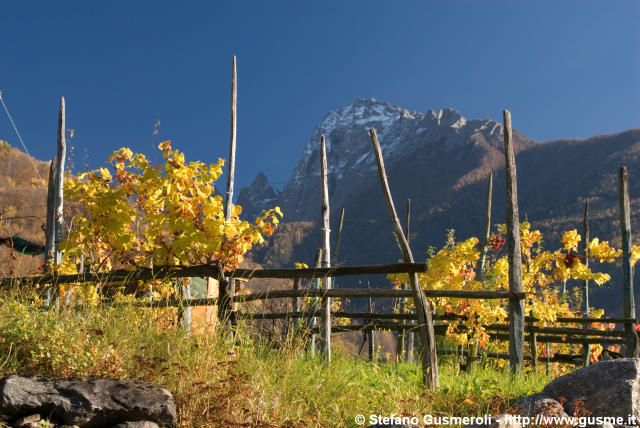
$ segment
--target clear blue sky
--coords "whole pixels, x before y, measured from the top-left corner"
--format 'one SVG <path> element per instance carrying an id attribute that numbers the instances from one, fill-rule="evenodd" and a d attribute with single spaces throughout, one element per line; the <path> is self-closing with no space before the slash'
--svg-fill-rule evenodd
<path id="1" fill-rule="evenodd" d="M 582 137 L 640 127 L 640 1 L 616 1 L 372 1 L 72 1 L 3 0 L 0 10 L 0 90 L 33 156 L 45 160 L 55 155 L 58 98 L 66 96 L 68 128 L 74 128 L 75 169 L 82 167 L 84 150 L 88 151 L 90 167 L 98 167 L 112 151 L 124 145 L 149 154 L 154 120 L 161 119 L 160 133 L 155 142 L 169 138 L 192 159 L 213 162 L 228 152 L 230 67 L 232 54 L 238 55 L 239 100 L 237 181 L 247 186 L 260 170 L 274 183 L 286 181 L 316 125 L 328 111 L 345 105 L 360 97 L 373 97 L 419 112 L 451 106 L 468 118 L 489 117 L 500 120 L 503 107 L 512 110 L 514 127 L 535 140 Z M 0 138 L 19 145 L 4 112 L 0 111 Z"/>

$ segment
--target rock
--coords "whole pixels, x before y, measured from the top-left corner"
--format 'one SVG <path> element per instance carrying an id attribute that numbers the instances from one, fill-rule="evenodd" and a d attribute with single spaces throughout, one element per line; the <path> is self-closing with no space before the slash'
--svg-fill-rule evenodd
<path id="1" fill-rule="evenodd" d="M 549 417 L 566 417 L 568 416 L 563 407 L 559 402 L 542 394 L 536 394 L 524 398 L 515 403 L 515 406 L 522 410 L 522 415 L 532 417 L 539 414 Z"/>
<path id="2" fill-rule="evenodd" d="M 626 358 L 599 362 L 555 379 L 544 388 L 539 395 L 561 401 L 566 400 L 563 406 L 567 414 L 579 416 L 580 409 L 576 410 L 576 401 L 582 401 L 581 407 L 595 417 L 599 416 L 603 417 L 635 415 L 640 421 L 640 359 Z"/>
<path id="3" fill-rule="evenodd" d="M 522 428 L 522 425 L 519 421 L 519 415 L 500 414 L 500 415 L 491 417 L 491 424 L 473 424 L 464 426 L 463 428 Z"/>
<path id="4" fill-rule="evenodd" d="M 137 421 L 133 422 L 129 421 L 131 422 L 126 422 L 115 425 L 111 428 L 159 428 L 159 427 L 155 422 L 145 421 Z"/>
<path id="5" fill-rule="evenodd" d="M 39 423 L 41 419 L 41 415 L 39 414 L 33 414 L 28 416 L 20 418 L 13 423 L 14 425 L 19 427 L 27 425 L 34 423 Z"/>
<path id="6" fill-rule="evenodd" d="M 36 414 L 45 415 L 54 424 L 77 425 L 83 428 L 105 428 L 130 421 L 151 421 L 163 427 L 174 427 L 176 423 L 176 410 L 171 393 L 158 385 L 146 382 L 108 379 L 49 379 L 41 377 L 24 377 L 9 375 L 0 379 L 0 421 L 8 421 L 17 418 Z"/>

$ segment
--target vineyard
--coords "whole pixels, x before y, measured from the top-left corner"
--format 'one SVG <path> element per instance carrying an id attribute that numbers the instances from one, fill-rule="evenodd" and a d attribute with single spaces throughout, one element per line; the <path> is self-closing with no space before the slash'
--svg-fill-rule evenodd
<path id="1" fill-rule="evenodd" d="M 65 178 L 65 104 L 62 98 L 59 115 L 58 154 L 50 168 L 44 261 L 38 273 L 2 277 L 2 323 L 11 327 L 0 341 L 5 371 L 46 372 L 68 376 L 104 375 L 134 376 L 112 332 L 136 326 L 136 346 L 146 347 L 141 332 L 148 332 L 168 348 L 165 356 L 142 361 L 151 368 L 142 374 L 162 381 L 161 369 L 175 376 L 180 366 L 168 367 L 170 347 L 184 341 L 208 350 L 229 366 L 236 353 L 282 352 L 293 349 L 286 362 L 300 370 L 327 372 L 353 363 L 331 344 L 338 332 L 361 332 L 369 347 L 370 370 L 379 374 L 386 389 L 394 377 L 415 371 L 414 359 L 420 360 L 421 394 L 434 394 L 462 369 L 481 368 L 488 373 L 505 369 L 522 376 L 552 376 L 605 358 L 638 357 L 637 324 L 633 301 L 632 270 L 640 255 L 640 247 L 631 245 L 627 170 L 619 169 L 619 187 L 622 249 L 589 235 L 587 203 L 582 233 L 575 229 L 564 232 L 561 249 L 545 249 L 541 232 L 519 218 L 516 169 L 512 143 L 510 112 L 504 111 L 504 145 L 507 198 L 507 223 L 491 226 L 493 175 L 488 177 L 485 230 L 480 238 L 472 237 L 458 241 L 452 231 L 444 248 L 432 248 L 426 261 L 416 262 L 409 240 L 410 215 L 402 226 L 387 180 L 382 151 L 375 129 L 369 130 L 381 186 L 403 262 L 363 266 L 332 266 L 329 220 L 329 193 L 325 139 L 319 141 L 322 155 L 319 167 L 323 193 L 318 196 L 322 244 L 312 268 L 301 262 L 293 269 L 241 269 L 243 258 L 272 235 L 286 213 L 274 206 L 252 222 L 240 220 L 241 206 L 233 204 L 236 86 L 234 57 L 232 87 L 232 130 L 229 159 L 210 164 L 188 160 L 167 140 L 158 145 L 164 162 L 157 164 L 125 147 L 115 151 L 104 167 Z M 605 284 L 611 277 L 597 270 L 601 263 L 623 262 L 622 318 L 607 317 L 603 310 L 589 305 L 589 286 Z M 70 347 L 64 336 L 89 332 L 96 345 L 76 356 L 36 335 L 44 330 Z M 384 288 L 335 288 L 334 277 L 380 274 L 389 285 Z M 395 358 L 376 356 L 373 329 L 398 332 Z M 14 253 L 13 261 L 28 255 L 31 242 L 12 235 L 3 241 Z M 251 281 L 262 278 L 286 279 L 287 289 L 250 291 Z M 185 366 L 212 369 L 213 362 L 196 351 L 185 353 Z M 371 298 L 394 298 L 394 310 L 386 313 L 373 310 Z M 192 278 L 210 278 L 203 296 L 192 298 Z M 197 333 L 192 324 L 198 307 L 206 307 L 204 327 Z M 368 312 L 356 312 L 348 299 L 369 299 Z M 225 167 L 228 179 L 224 199 L 215 186 Z M 228 385 L 229 401 L 238 401 L 244 392 Z M 99 324 L 100 312 L 113 324 L 110 328 Z M 225 371 L 242 385 L 243 373 Z M 576 293 L 566 286 L 573 281 L 582 284 Z M 467 395 L 469 409 L 487 411 L 473 406 L 475 398 Z M 335 237 L 334 254 L 338 253 L 341 227 Z M 59 316 L 75 320 L 66 328 Z M 37 340 L 45 341 L 50 348 L 37 348 Z M 92 320 L 80 321 L 84 313 L 92 313 Z M 184 398 L 184 410 L 193 403 Z M 376 361 L 390 364 L 381 369 Z"/>

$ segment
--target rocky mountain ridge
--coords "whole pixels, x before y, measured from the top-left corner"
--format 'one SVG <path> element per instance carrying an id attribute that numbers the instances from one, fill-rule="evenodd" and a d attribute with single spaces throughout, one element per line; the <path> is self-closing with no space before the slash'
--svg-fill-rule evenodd
<path id="1" fill-rule="evenodd" d="M 412 200 L 411 235 L 412 246 L 417 259 L 424 259 L 427 247 L 444 245 L 447 230 L 454 229 L 458 239 L 480 235 L 483 226 L 488 175 L 494 173 L 493 224 L 504 223 L 505 210 L 504 167 L 502 125 L 490 119 L 468 119 L 452 108 L 424 113 L 409 112 L 399 107 L 371 99 L 358 99 L 354 103 L 327 114 L 314 131 L 279 198 L 264 206 L 255 205 L 244 213 L 251 220 L 263 210 L 278 204 L 282 209 L 287 227 L 276 233 L 266 246 L 253 252 L 256 261 L 272 267 L 291 267 L 294 260 L 312 263 L 315 251 L 320 245 L 320 234 L 317 224 L 320 217 L 320 136 L 325 135 L 327 143 L 328 170 L 333 237 L 341 208 L 345 208 L 346 213 L 338 263 L 351 264 L 394 263 L 400 258 L 381 191 L 368 130 L 373 127 L 378 133 L 396 206 L 402 216 L 406 199 Z M 520 214 L 543 232 L 546 247 L 556 247 L 564 230 L 581 229 L 585 197 L 590 197 L 591 235 L 619 244 L 619 224 L 617 206 L 617 176 L 619 165 L 626 165 L 629 172 L 632 207 L 632 231 L 640 228 L 640 215 L 636 214 L 640 203 L 640 128 L 615 134 L 598 136 L 583 140 L 556 140 L 542 143 L 529 138 L 513 129 L 518 179 Z M 260 180 L 262 191 L 274 196 L 276 191 Z M 605 299 L 612 305 L 621 298 L 611 292 Z M 238 203 L 244 206 L 251 201 L 239 196 Z M 616 285 L 617 273 L 613 272 L 612 287 Z M 246 196 L 257 189 L 243 191 Z"/>

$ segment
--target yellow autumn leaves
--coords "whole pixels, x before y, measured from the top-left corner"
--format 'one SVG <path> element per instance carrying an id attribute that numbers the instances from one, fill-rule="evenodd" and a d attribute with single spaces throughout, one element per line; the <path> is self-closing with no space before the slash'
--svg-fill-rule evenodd
<path id="1" fill-rule="evenodd" d="M 559 290 L 562 284 L 569 280 L 589 280 L 601 285 L 610 279 L 608 274 L 593 271 L 584 264 L 584 254 L 578 254 L 578 246 L 582 239 L 576 230 L 564 232 L 561 241 L 564 247 L 552 252 L 541 248 L 542 234 L 537 230 L 532 230 L 528 221 L 520 224 L 522 262 L 522 287 L 527 296 L 525 303 L 525 313 L 540 319 L 539 325 L 543 326 L 559 317 L 575 317 L 580 315 L 579 309 L 571 306 L 572 302 L 568 295 L 562 296 Z M 476 265 L 480 255 L 480 250 L 477 237 L 460 242 L 451 242 L 431 256 L 427 262 L 427 272 L 419 274 L 420 284 L 426 289 L 473 290 L 500 290 L 505 291 L 509 289 L 507 258 L 490 247 L 485 272 L 484 284 L 476 279 Z M 483 349 L 489 345 L 489 335 L 482 325 L 505 323 L 507 318 L 506 301 L 473 299 L 435 298 L 432 301 L 437 314 L 453 313 L 467 317 L 462 324 L 450 323 L 447 332 L 447 338 L 456 345 L 464 345 L 476 340 Z M 589 257 L 604 262 L 611 262 L 621 257 L 621 251 L 610 247 L 607 241 L 601 242 L 595 238 L 587 244 Z M 408 276 L 404 274 L 389 275 L 389 279 L 395 283 L 408 282 Z M 506 233 L 505 225 L 497 225 L 498 234 L 493 240 L 499 240 L 500 235 Z M 633 262 L 640 258 L 640 248 L 634 247 L 632 251 Z M 602 316 L 603 311 L 591 311 L 592 317 Z"/>
<path id="2" fill-rule="evenodd" d="M 214 182 L 221 176 L 224 159 L 209 165 L 199 162 L 186 162 L 183 153 L 171 149 L 171 141 L 164 141 L 157 146 L 162 152 L 164 164 L 152 165 L 144 155 L 133 153 L 129 148 L 122 148 L 114 152 L 109 159 L 112 169 L 102 168 L 82 174 L 67 183 L 65 192 L 70 203 L 79 213 L 72 218 L 69 234 L 63 245 L 66 266 L 70 266 L 83 256 L 86 264 L 90 260 L 93 271 L 105 271 L 110 269 L 158 266 L 185 266 L 204 263 L 220 263 L 224 269 L 234 269 L 253 245 L 263 241 L 263 235 L 271 235 L 283 214 L 277 207 L 267 211 L 253 223 L 240 220 L 241 206 L 233 206 L 230 218 L 225 221 L 222 196 L 214 194 Z"/>

